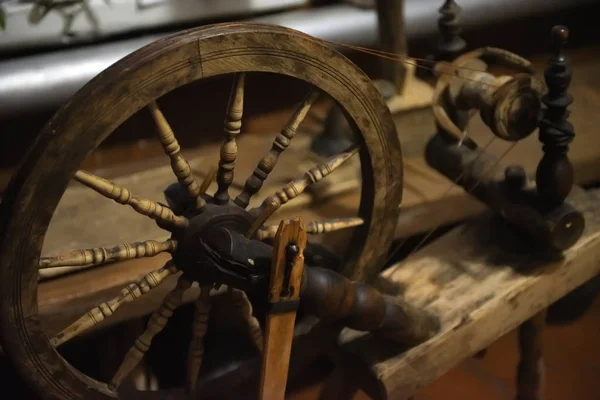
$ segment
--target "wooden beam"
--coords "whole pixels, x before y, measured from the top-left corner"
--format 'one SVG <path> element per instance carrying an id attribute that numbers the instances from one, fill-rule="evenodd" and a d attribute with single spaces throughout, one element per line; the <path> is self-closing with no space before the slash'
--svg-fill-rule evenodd
<path id="1" fill-rule="evenodd" d="M 549 258 L 547 254 L 536 254 L 529 243 L 498 219 L 488 214 L 456 228 L 403 262 L 388 269 L 382 275 L 390 287 L 401 288 L 403 300 L 441 318 L 442 326 L 440 333 L 427 342 L 408 350 L 382 344 L 366 335 L 347 329 L 342 332 L 342 348 L 358 356 L 373 375 L 381 381 L 389 398 L 408 398 L 459 363 L 492 343 L 577 287 L 600 273 L 600 190 L 588 192 L 575 188 L 569 200 L 585 214 L 587 228 L 581 239 L 560 258 Z"/>

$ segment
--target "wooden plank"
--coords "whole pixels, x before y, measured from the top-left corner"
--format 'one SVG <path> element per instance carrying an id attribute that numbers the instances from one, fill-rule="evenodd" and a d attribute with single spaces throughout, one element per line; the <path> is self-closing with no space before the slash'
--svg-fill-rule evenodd
<path id="1" fill-rule="evenodd" d="M 404 300 L 440 318 L 442 328 L 438 335 L 427 342 L 408 350 L 397 348 L 347 328 L 342 334 L 342 347 L 358 356 L 382 383 L 389 398 L 408 398 L 466 358 L 476 353 L 600 272 L 600 189 L 589 193 L 576 189 L 569 200 L 584 213 L 587 225 L 586 231 L 576 245 L 564 253 L 563 257 L 550 259 L 547 254 L 535 254 L 528 242 L 493 216 L 486 215 L 455 229 L 401 263 L 390 268 L 381 275 L 386 287 L 395 287 Z"/>

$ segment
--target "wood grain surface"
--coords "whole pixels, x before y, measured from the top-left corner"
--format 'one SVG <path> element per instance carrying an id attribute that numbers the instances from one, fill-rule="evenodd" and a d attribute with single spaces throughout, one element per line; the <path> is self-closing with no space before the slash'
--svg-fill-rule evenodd
<path id="1" fill-rule="evenodd" d="M 486 214 L 451 231 L 403 262 L 393 266 L 382 274 L 381 287 L 396 288 L 396 293 L 411 304 L 441 318 L 442 330 L 429 341 L 408 350 L 382 344 L 364 335 L 347 329 L 342 333 L 343 348 L 359 356 L 371 372 L 383 383 L 385 395 L 391 398 L 408 398 L 421 388 L 439 377 L 463 360 L 481 350 L 600 272 L 600 191 L 585 192 L 575 189 L 569 200 L 585 213 L 587 228 L 582 238 L 560 258 L 548 258 L 547 254 L 536 253 L 530 243 L 491 215 Z"/>

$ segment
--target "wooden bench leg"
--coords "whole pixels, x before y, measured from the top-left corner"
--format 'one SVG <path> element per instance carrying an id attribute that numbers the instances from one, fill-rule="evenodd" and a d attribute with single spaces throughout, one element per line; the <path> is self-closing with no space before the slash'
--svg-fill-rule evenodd
<path id="1" fill-rule="evenodd" d="M 333 347 L 327 352 L 329 359 L 334 362 L 335 367 L 331 374 L 325 381 L 319 396 L 319 400 L 348 400 L 366 397 L 373 400 L 380 400 L 387 399 L 388 396 L 382 383 L 372 373 L 364 362 L 353 355 L 339 348 Z M 408 400 L 405 396 L 401 400 Z"/>
<path id="2" fill-rule="evenodd" d="M 542 353 L 543 345 L 543 329 L 545 325 L 546 309 L 522 324 L 519 329 L 519 343 L 520 359 L 517 370 L 517 400 L 543 400 L 544 376 L 544 365 Z"/>
<path id="3" fill-rule="evenodd" d="M 341 400 L 344 399 L 346 400 L 353 399 L 359 390 L 360 389 L 352 375 L 345 367 L 337 364 L 332 373 L 327 379 L 319 396 L 319 400 L 332 400 L 337 399 Z"/>

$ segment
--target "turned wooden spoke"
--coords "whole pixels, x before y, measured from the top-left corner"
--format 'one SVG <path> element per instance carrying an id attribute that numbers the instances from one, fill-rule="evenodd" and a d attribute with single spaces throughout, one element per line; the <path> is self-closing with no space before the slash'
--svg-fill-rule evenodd
<path id="1" fill-rule="evenodd" d="M 211 305 L 210 291 L 213 286 L 209 285 L 201 287 L 201 292 L 195 304 L 195 311 L 192 329 L 192 339 L 189 347 L 187 365 L 187 391 L 191 394 L 195 393 L 196 386 L 201 365 L 203 360 L 204 350 L 204 337 L 208 328 L 208 322 Z"/>
<path id="2" fill-rule="evenodd" d="M 120 187 L 109 181 L 83 170 L 79 170 L 75 174 L 74 178 L 81 183 L 87 186 L 102 195 L 120 204 L 128 205 L 141 214 L 164 223 L 172 227 L 179 228 L 186 228 L 188 225 L 188 220 L 184 217 L 174 214 L 172 210 L 167 207 L 155 202 L 145 199 L 140 199 L 132 195 L 128 189 Z"/>
<path id="3" fill-rule="evenodd" d="M 301 122 L 303 121 L 311 107 L 315 102 L 319 95 L 318 91 L 313 90 L 306 96 L 304 100 L 287 123 L 276 137 L 269 151 L 261 160 L 251 176 L 247 179 L 243 191 L 235 198 L 235 203 L 243 208 L 247 207 L 252 196 L 258 192 L 266 179 L 275 166 L 281 153 L 287 149 L 291 141 L 294 137 Z"/>
<path id="4" fill-rule="evenodd" d="M 307 171 L 302 178 L 297 179 L 290 182 L 274 194 L 266 198 L 260 206 L 250 211 L 257 216 L 246 236 L 251 238 L 257 232 L 272 214 L 282 206 L 302 193 L 311 185 L 320 181 L 324 178 L 329 175 L 351 157 L 358 152 L 358 146 L 350 151 L 333 156 L 323 163 L 316 166 Z"/>
<path id="5" fill-rule="evenodd" d="M 241 131 L 244 99 L 244 95 L 245 73 L 237 73 L 235 77 L 230 96 L 224 127 L 224 132 L 226 136 L 220 150 L 220 158 L 217 178 L 218 188 L 214 197 L 219 204 L 224 204 L 228 202 L 230 198 L 228 190 L 233 180 L 234 176 L 235 161 L 237 156 L 238 150 L 236 139 Z"/>
<path id="6" fill-rule="evenodd" d="M 111 248 L 105 248 L 101 247 L 88 249 L 82 249 L 73 251 L 53 257 L 46 257 L 40 258 L 39 267 L 41 269 L 58 267 L 103 265 L 108 263 L 127 260 L 144 257 L 152 257 L 163 252 L 171 252 L 177 249 L 177 241 L 170 239 L 162 242 L 151 240 L 140 242 L 121 244 Z"/>
<path id="7" fill-rule="evenodd" d="M 147 325 L 145 332 L 137 338 L 134 344 L 129 350 L 119 368 L 108 386 L 115 391 L 123 381 L 139 363 L 149 349 L 153 339 L 157 334 L 163 330 L 176 308 L 181 305 L 185 291 L 191 287 L 192 282 L 180 276 L 174 289 L 166 296 L 158 310 L 153 313 Z"/>
<path id="8" fill-rule="evenodd" d="M 181 153 L 181 149 L 172 129 L 155 101 L 152 101 L 148 106 L 158 131 L 159 139 L 163 147 L 165 152 L 170 159 L 172 169 L 179 182 L 186 187 L 188 195 L 195 200 L 197 209 L 203 208 L 206 204 L 205 200 L 200 196 L 201 190 L 193 176 L 190 166 Z"/>
<path id="9" fill-rule="evenodd" d="M 254 315 L 252 306 L 245 292 L 241 290 L 229 287 L 229 292 L 233 300 L 235 308 L 237 309 L 248 332 L 258 351 L 262 353 L 264 344 L 263 341 L 263 337 L 260 324 Z"/>
<path id="10" fill-rule="evenodd" d="M 51 342 L 54 346 L 58 346 L 98 324 L 106 318 L 110 316 L 123 304 L 134 300 L 147 293 L 164 281 L 165 278 L 177 272 L 178 270 L 172 261 L 168 261 L 163 267 L 147 274 L 140 280 L 130 284 L 126 287 L 122 289 L 119 295 L 111 300 L 102 303 L 88 312 L 53 338 L 52 337 Z"/>
<path id="11" fill-rule="evenodd" d="M 312 221 L 306 224 L 306 233 L 311 234 L 321 234 L 349 228 L 361 225 L 365 222 L 362 218 L 334 218 L 330 219 L 325 219 L 317 221 Z M 280 225 L 268 225 L 259 229 L 256 235 L 256 239 L 263 240 L 270 238 L 274 238 Z"/>

